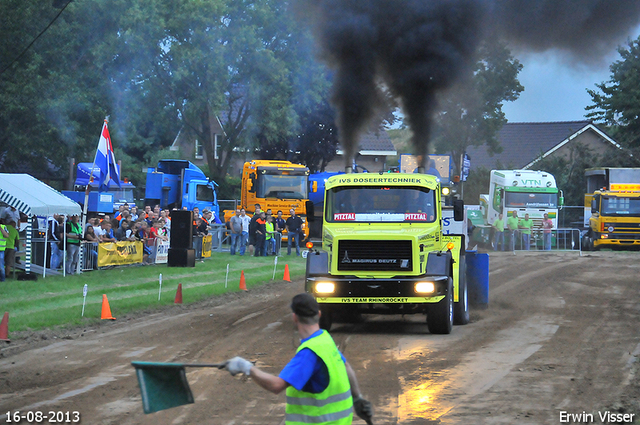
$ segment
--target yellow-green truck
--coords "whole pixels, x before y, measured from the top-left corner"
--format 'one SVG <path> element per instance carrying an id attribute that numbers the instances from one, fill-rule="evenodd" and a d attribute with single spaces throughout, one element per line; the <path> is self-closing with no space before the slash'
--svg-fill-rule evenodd
<path id="1" fill-rule="evenodd" d="M 429 332 L 437 334 L 449 334 L 454 324 L 466 324 L 469 320 L 469 300 L 465 272 L 464 235 L 443 235 L 441 187 L 436 177 L 424 174 L 385 173 L 381 174 L 366 173 L 337 175 L 328 179 L 325 186 L 322 249 L 312 249 L 307 256 L 305 290 L 315 296 L 321 308 L 320 326 L 328 330 L 335 321 L 348 322 L 363 313 L 374 314 L 426 314 Z M 464 209 L 462 201 L 454 203 L 454 220 L 463 220 Z"/>

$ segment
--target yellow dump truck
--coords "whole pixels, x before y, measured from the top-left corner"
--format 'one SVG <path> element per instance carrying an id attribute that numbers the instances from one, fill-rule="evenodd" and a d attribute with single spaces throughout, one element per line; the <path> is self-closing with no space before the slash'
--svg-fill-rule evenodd
<path id="1" fill-rule="evenodd" d="M 464 235 L 443 235 L 443 224 L 441 190 L 437 177 L 424 174 L 368 174 L 344 174 L 329 178 L 325 185 L 322 249 L 311 249 L 307 257 L 305 290 L 315 296 L 321 307 L 321 326 L 328 330 L 335 321 L 351 321 L 361 314 L 426 314 L 430 333 L 447 334 L 451 332 L 453 324 L 466 324 L 469 320 L 468 294 L 465 272 Z M 462 201 L 455 201 L 454 217 L 457 222 L 463 219 L 464 209 Z"/>
<path id="2" fill-rule="evenodd" d="M 585 207 L 584 224 L 588 228 L 582 240 L 584 250 L 596 250 L 602 248 L 623 248 L 640 247 L 640 168 L 594 168 L 585 170 L 585 175 L 587 179 L 587 192 L 585 196 Z"/>
<path id="3" fill-rule="evenodd" d="M 297 215 L 301 217 L 303 224 L 302 229 L 306 240 L 309 236 L 309 226 L 308 219 L 313 217 L 313 205 L 309 200 L 309 170 L 306 166 L 285 161 L 271 160 L 254 160 L 244 163 L 242 174 L 241 189 L 241 199 L 238 208 L 244 208 L 250 217 L 255 213 L 255 204 L 259 204 L 264 212 L 270 208 L 275 219 L 278 210 L 282 210 L 285 221 L 290 215 L 290 209 L 294 209 Z M 223 214 L 227 223 L 235 211 L 227 209 Z M 287 239 L 286 231 L 283 235 L 283 240 Z"/>

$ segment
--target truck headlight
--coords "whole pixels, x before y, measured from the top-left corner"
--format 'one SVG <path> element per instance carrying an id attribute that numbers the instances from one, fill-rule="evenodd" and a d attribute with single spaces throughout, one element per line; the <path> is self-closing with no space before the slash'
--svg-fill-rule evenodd
<path id="1" fill-rule="evenodd" d="M 431 293 L 435 292 L 435 284 L 432 282 L 416 282 L 414 288 L 416 293 Z"/>
<path id="2" fill-rule="evenodd" d="M 316 293 L 329 294 L 333 293 L 335 290 L 335 284 L 332 282 L 317 282 L 315 286 L 315 291 Z"/>

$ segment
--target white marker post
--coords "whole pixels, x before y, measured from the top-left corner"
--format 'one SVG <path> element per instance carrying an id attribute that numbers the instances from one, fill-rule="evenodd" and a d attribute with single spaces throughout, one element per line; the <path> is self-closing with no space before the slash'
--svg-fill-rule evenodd
<path id="1" fill-rule="evenodd" d="M 229 266 L 229 264 L 227 264 L 226 274 L 225 281 L 225 289 L 227 288 L 228 282 Z"/>
<path id="2" fill-rule="evenodd" d="M 274 258 L 274 268 L 272 280 L 276 279 L 275 278 L 276 269 L 277 265 L 278 258 L 276 255 Z"/>
<path id="3" fill-rule="evenodd" d="M 85 308 L 86 298 L 88 291 L 88 286 L 86 283 L 83 288 L 83 302 L 82 313 L 82 317 L 84 316 L 84 312 Z"/>
<path id="4" fill-rule="evenodd" d="M 160 272 L 159 277 L 159 292 L 158 301 L 160 301 L 161 296 L 162 280 L 162 275 Z"/>

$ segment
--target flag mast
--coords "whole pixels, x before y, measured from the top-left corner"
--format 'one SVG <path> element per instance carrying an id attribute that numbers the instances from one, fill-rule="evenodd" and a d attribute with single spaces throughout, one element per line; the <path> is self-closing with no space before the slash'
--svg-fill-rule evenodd
<path id="1" fill-rule="evenodd" d="M 86 223 L 87 219 L 88 203 L 89 195 L 91 188 L 91 184 L 93 180 L 93 173 L 95 166 L 96 161 L 96 157 L 94 154 L 94 160 L 92 165 L 88 183 L 87 183 L 85 191 L 85 198 L 83 207 L 82 222 L 82 227 L 81 229 L 84 237 Z M 101 131 L 99 139 L 99 144 L 104 130 L 104 126 L 106 126 L 110 116 L 106 116 L 104 120 L 103 128 Z"/>

